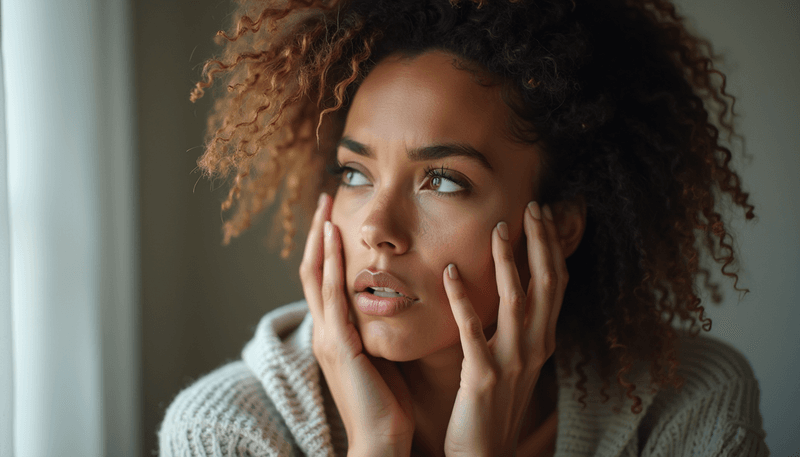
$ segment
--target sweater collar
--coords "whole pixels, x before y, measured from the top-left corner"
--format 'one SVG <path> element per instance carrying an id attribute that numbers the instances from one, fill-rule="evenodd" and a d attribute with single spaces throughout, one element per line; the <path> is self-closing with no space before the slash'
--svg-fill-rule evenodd
<path id="1" fill-rule="evenodd" d="M 313 320 L 304 299 L 276 309 L 264 316 L 258 325 L 254 338 L 244 348 L 242 355 L 245 362 L 259 379 L 303 453 L 307 455 L 334 455 L 331 434 L 324 408 L 320 371 L 312 350 Z M 558 428 L 556 442 L 556 456 L 620 456 L 627 446 L 636 446 L 638 427 L 656 393 L 647 388 L 650 379 L 644 366 L 637 366 L 628 377 L 638 388 L 636 393 L 642 400 L 642 412 L 635 414 L 631 412 L 632 401 L 626 397 L 620 385 L 614 383 L 606 390 L 607 396 L 601 395 L 599 391 L 602 384 L 595 370 L 589 366 L 584 370 L 587 376 L 585 384 L 587 392 L 584 396 L 577 388 L 579 378 L 573 364 L 573 368 L 569 377 L 563 367 L 558 367 Z"/>
<path id="2" fill-rule="evenodd" d="M 578 389 L 580 378 L 575 368 L 576 356 L 572 364 L 572 369 L 569 376 L 563 366 L 558 366 L 557 371 L 559 389 L 557 406 L 558 420 L 555 455 L 616 457 L 622 455 L 628 447 L 634 451 L 632 455 L 638 455 L 638 431 L 640 424 L 655 396 L 657 390 L 649 388 L 651 378 L 645 363 L 636 364 L 626 377 L 636 388 L 635 394 L 640 397 L 642 410 L 637 415 L 630 410 L 634 400 L 627 398 L 625 389 L 613 380 L 603 393 L 600 392 L 602 382 L 596 369 L 589 363 L 584 369 L 586 379 L 584 384 L 585 393 Z"/>
<path id="3" fill-rule="evenodd" d="M 279 308 L 265 315 L 258 324 L 254 337 L 245 347 L 242 353 L 243 360 L 260 380 L 297 444 L 305 455 L 334 455 L 329 424 L 327 424 L 320 382 L 320 371 L 312 352 L 312 338 L 313 323 L 306 301 L 302 300 Z"/>

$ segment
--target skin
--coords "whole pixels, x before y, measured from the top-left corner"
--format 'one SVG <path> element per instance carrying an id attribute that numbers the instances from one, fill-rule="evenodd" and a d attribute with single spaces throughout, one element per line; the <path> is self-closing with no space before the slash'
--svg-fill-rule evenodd
<path id="1" fill-rule="evenodd" d="M 348 298 L 355 298 L 354 277 L 364 268 L 387 270 L 405 282 L 421 303 L 392 318 L 370 317 L 353 308 L 353 316 L 368 354 L 400 362 L 412 361 L 436 368 L 458 358 L 458 333 L 440 274 L 449 263 L 456 263 L 481 321 L 487 326 L 496 320 L 499 297 L 496 288 L 490 234 L 499 220 L 508 222 L 512 243 L 523 248 L 522 221 L 524 205 L 538 197 L 535 187 L 541 167 L 539 154 L 531 146 L 513 142 L 505 133 L 508 113 L 497 86 L 488 89 L 478 85 L 470 72 L 453 68 L 453 57 L 440 52 L 429 52 L 414 59 L 390 58 L 375 67 L 360 87 L 349 111 L 343 135 L 371 148 L 377 159 L 366 159 L 341 146 L 337 154 L 340 163 L 357 169 L 363 175 L 351 176 L 360 187 L 340 187 L 334 200 L 330 221 L 341 229 Z M 468 143 L 486 156 L 495 171 L 486 171 L 477 161 L 463 157 L 452 157 L 430 162 L 411 162 L 405 151 L 418 147 L 451 142 Z M 424 173 L 425 166 L 444 167 L 475 184 L 470 191 L 440 196 Z M 450 192 L 460 190 L 455 183 L 442 182 L 438 189 Z M 526 265 L 522 257 L 519 267 Z"/>
<path id="2" fill-rule="evenodd" d="M 545 208 L 529 201 L 537 199 L 542 154 L 534 148 L 514 141 L 507 132 L 508 107 L 501 100 L 498 86 L 479 85 L 473 73 L 453 67 L 453 56 L 433 50 L 411 59 L 390 57 L 378 64 L 361 84 L 349 111 L 343 136 L 371 150 L 372 158 L 357 154 L 351 142 L 339 148 L 337 158 L 348 170 L 333 201 L 323 194 L 312 225 L 300 273 L 314 319 L 314 351 L 344 421 L 352 454 L 410 454 L 413 436 L 414 448 L 426 454 L 470 455 L 516 449 L 518 436 L 536 407 L 531 400 L 542 366 L 554 351 L 556 322 L 567 280 L 564 260 L 577 246 L 585 225 L 585 210 L 579 202 L 564 202 Z M 368 316 L 354 306 L 356 275 L 364 268 L 388 271 L 403 281 L 419 301 L 392 317 Z M 454 157 L 418 162 L 408 159 L 407 150 L 443 143 L 467 144 L 485 155 L 493 170 L 486 170 L 474 158 Z M 425 167 L 446 168 L 450 174 L 470 182 L 469 190 L 447 179 L 426 177 Z M 447 267 L 453 264 L 457 279 L 450 278 Z M 324 220 L 330 228 L 322 235 Z"/>

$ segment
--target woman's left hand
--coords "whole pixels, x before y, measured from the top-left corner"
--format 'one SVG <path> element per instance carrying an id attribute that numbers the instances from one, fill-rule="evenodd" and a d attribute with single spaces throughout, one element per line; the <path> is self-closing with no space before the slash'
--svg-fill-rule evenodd
<path id="1" fill-rule="evenodd" d="M 541 208 L 533 201 L 525 212 L 524 225 L 531 278 L 526 292 L 522 289 L 506 227 L 495 227 L 492 236 L 492 248 L 496 271 L 496 279 L 500 300 L 496 333 L 487 343 L 482 323 L 469 300 L 457 272 L 454 280 L 449 276 L 450 265 L 444 272 L 445 289 L 458 327 L 464 355 L 459 389 L 446 433 L 445 452 L 448 456 L 514 456 L 521 426 L 543 364 L 554 353 L 556 324 L 568 279 L 565 261 L 550 208 Z"/>

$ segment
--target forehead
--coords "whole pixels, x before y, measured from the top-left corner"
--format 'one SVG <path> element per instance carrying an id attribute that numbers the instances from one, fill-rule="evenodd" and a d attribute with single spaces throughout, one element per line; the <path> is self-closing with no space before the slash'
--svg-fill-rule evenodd
<path id="1" fill-rule="evenodd" d="M 433 145 L 450 143 L 465 145 L 483 154 L 492 168 L 492 179 L 508 192 L 523 194 L 520 198 L 529 198 L 538 191 L 541 172 L 541 153 L 536 147 L 513 140 L 509 132 L 508 122 L 511 111 L 502 98 L 500 84 L 489 85 L 481 84 L 475 73 L 455 66 L 456 61 L 452 55 L 438 51 L 431 51 L 413 58 L 390 56 L 379 63 L 367 76 L 358 90 L 348 113 L 344 131 L 345 136 L 365 145 L 394 164 L 399 164 L 408 160 L 408 151 Z"/>
<path id="2" fill-rule="evenodd" d="M 368 75 L 357 92 L 348 114 L 345 132 L 357 135 L 371 135 L 380 131 L 380 137 L 375 140 L 414 142 L 422 141 L 431 142 L 453 141 L 466 142 L 479 149 L 489 147 L 493 139 L 508 136 L 507 122 L 509 110 L 500 97 L 500 85 L 486 86 L 479 83 L 474 73 L 454 67 L 455 57 L 442 52 L 432 51 L 413 58 L 390 56 L 379 63 Z M 412 147 L 423 144 L 407 144 Z"/>

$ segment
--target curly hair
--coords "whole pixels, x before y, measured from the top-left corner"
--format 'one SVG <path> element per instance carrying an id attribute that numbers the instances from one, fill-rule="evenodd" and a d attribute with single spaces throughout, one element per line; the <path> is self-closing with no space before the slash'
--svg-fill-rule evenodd
<path id="1" fill-rule="evenodd" d="M 754 218 L 753 207 L 730 165 L 735 99 L 725 92 L 725 76 L 713 67 L 715 57 L 709 43 L 687 31 L 684 20 L 667 0 L 463 0 L 423 0 L 411 2 L 388 0 L 291 0 L 280 2 L 242 0 L 231 34 L 217 33 L 225 47 L 221 58 L 209 60 L 190 97 L 193 102 L 219 79 L 228 89 L 218 95 L 209 123 L 207 145 L 198 165 L 208 177 L 234 178 L 222 209 L 232 213 L 223 226 L 225 244 L 246 229 L 254 216 L 272 204 L 279 189 L 283 189 L 281 212 L 284 236 L 283 259 L 291 252 L 296 228 L 294 213 L 311 214 L 319 191 L 335 189 L 337 182 L 322 172 L 327 160 L 332 160 L 354 92 L 372 68 L 385 56 L 399 52 L 410 57 L 434 49 L 452 54 L 470 68 L 479 68 L 502 81 L 503 98 L 513 113 L 509 127 L 518 140 L 540 146 L 547 170 L 541 203 L 583 198 L 588 213 L 583 242 L 567 262 L 570 278 L 557 327 L 559 361 L 564 363 L 577 353 L 578 387 L 586 398 L 586 367 L 592 360 L 603 382 L 602 394 L 613 378 L 625 389 L 635 414 L 643 410 L 635 385 L 626 379 L 637 359 L 648 362 L 653 387 L 679 386 L 676 321 L 689 327 L 694 335 L 712 326 L 701 305 L 698 277 L 714 302 L 721 300 L 718 286 L 700 260 L 708 254 L 739 291 L 732 239 L 720 213 L 725 199 L 742 208 L 747 219 Z"/>

